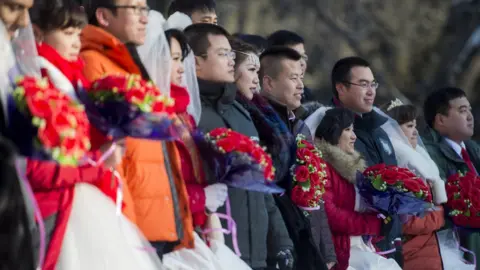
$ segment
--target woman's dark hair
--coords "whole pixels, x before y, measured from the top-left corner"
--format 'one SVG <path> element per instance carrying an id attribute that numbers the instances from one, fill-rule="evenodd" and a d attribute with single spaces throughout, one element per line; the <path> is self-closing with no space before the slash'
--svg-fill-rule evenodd
<path id="1" fill-rule="evenodd" d="M 5 270 L 9 269 L 30 270 L 35 269 L 35 263 L 32 240 L 32 234 L 26 208 L 26 203 L 17 172 L 15 164 L 15 153 L 13 148 L 9 142 L 0 136 L 0 231 L 0 265 L 0 269 Z"/>
<path id="2" fill-rule="evenodd" d="M 71 27 L 82 28 L 88 24 L 87 15 L 83 8 L 75 0 L 37 0 L 34 7 L 30 11 L 32 23 L 39 27 L 42 31 L 47 32 L 59 29 L 65 29 Z"/>
<path id="3" fill-rule="evenodd" d="M 233 37 L 231 37 L 230 39 L 229 37 L 229 42 L 232 48 L 236 55 L 235 64 L 235 69 L 246 60 L 248 56 L 247 54 L 249 53 L 258 54 L 258 49 L 253 45 L 247 43 L 237 38 Z"/>
<path id="4" fill-rule="evenodd" d="M 382 106 L 382 110 L 389 116 L 393 119 L 397 121 L 399 125 L 402 125 L 406 123 L 417 119 L 418 115 L 418 111 L 416 107 L 413 105 L 409 105 L 411 104 L 405 105 L 395 106 L 395 107 L 388 110 L 388 109 L 391 105 L 393 101 L 390 102 Z"/>
<path id="5" fill-rule="evenodd" d="M 350 126 L 354 123 L 355 117 L 354 113 L 348 109 L 342 108 L 334 108 L 326 111 L 325 115 L 316 130 L 315 135 L 317 138 L 322 139 L 333 145 L 337 145 L 342 134 L 344 129 L 348 128 Z"/>
<path id="6" fill-rule="evenodd" d="M 169 44 L 169 45 L 171 49 L 171 40 L 172 38 L 176 39 L 179 43 L 181 48 L 182 56 L 182 62 L 187 56 L 191 50 L 188 44 L 188 42 L 186 36 L 180 30 L 176 29 L 170 29 L 166 31 L 165 30 L 165 35 Z"/>

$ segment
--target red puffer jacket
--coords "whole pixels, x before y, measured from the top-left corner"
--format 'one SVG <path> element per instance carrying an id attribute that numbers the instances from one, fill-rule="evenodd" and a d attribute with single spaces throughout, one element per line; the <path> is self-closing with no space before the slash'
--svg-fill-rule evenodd
<path id="1" fill-rule="evenodd" d="M 185 182 L 189 199 L 190 209 L 192 213 L 194 226 L 202 226 L 206 223 L 207 216 L 205 212 L 205 199 L 204 187 L 206 186 L 203 173 L 201 159 L 194 142 L 193 139 L 189 133 L 184 133 L 181 141 L 177 141 L 176 145 L 180 155 L 182 172 L 183 178 Z M 171 84 L 171 97 L 175 99 L 175 109 L 177 114 L 185 125 L 189 127 L 190 130 L 196 130 L 196 125 L 192 116 L 187 113 L 187 107 L 190 101 L 188 92 L 185 88 Z"/>
<path id="2" fill-rule="evenodd" d="M 331 230 L 338 262 L 334 269 L 339 270 L 344 270 L 348 268 L 350 253 L 350 237 L 367 235 L 374 236 L 378 236 L 381 228 L 381 221 L 377 218 L 375 214 L 361 213 L 355 211 L 356 195 L 354 184 L 356 180 L 356 172 L 365 170 L 365 163 L 358 153 L 350 155 L 344 152 L 340 149 L 325 142 L 317 143 L 317 147 L 322 151 L 323 157 L 327 163 L 328 183 L 324 196 L 325 208 Z"/>

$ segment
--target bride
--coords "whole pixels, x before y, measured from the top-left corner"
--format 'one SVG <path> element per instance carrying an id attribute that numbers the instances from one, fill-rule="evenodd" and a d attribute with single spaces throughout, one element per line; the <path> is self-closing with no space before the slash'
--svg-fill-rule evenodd
<path id="1" fill-rule="evenodd" d="M 411 218 L 403 227 L 403 232 L 406 240 L 403 247 L 405 269 L 442 269 L 442 260 L 444 269 L 474 269 L 474 266 L 465 264 L 461 258 L 461 253 L 457 246 L 452 229 L 436 232 L 443 227 L 445 221 L 443 208 L 440 205 L 446 202 L 447 198 L 444 181 L 440 177 L 438 167 L 430 157 L 418 135 L 416 127 L 417 109 L 412 105 L 405 105 L 398 99 L 388 103 L 384 108 L 385 113 L 389 116 L 390 120 L 385 124 L 382 127 L 388 135 L 394 148 L 397 160 L 399 166 L 408 168 L 417 174 L 421 178 L 430 183 L 435 205 L 438 205 L 437 210 L 429 213 L 423 218 Z"/>

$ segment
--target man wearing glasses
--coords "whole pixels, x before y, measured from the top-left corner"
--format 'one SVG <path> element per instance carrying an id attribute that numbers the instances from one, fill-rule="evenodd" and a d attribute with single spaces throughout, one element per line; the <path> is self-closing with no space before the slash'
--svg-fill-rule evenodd
<path id="1" fill-rule="evenodd" d="M 130 138 L 126 138 L 126 152 L 120 169 L 124 174 L 125 185 L 124 196 L 126 202 L 131 201 L 134 205 L 134 213 L 125 214 L 129 217 L 133 216 L 138 227 L 156 250 L 160 258 L 177 247 L 193 248 L 193 226 L 184 182 L 181 176 L 180 159 L 174 142 L 167 142 Z M 85 27 L 82 33 L 82 42 L 81 57 L 85 60 L 86 64 L 84 72 L 89 80 L 98 79 L 106 75 L 121 74 L 138 74 L 148 81 L 149 77 L 141 62 L 135 47 L 141 45 L 145 42 L 149 11 L 146 0 L 91 0 L 84 6 L 89 19 L 89 25 Z"/>
<path id="2" fill-rule="evenodd" d="M 388 165 L 397 165 L 396 157 L 390 140 L 387 134 L 381 127 L 388 120 L 373 110 L 376 93 L 379 85 L 374 76 L 368 62 L 360 57 L 348 57 L 340 60 L 334 65 L 331 75 L 332 88 L 334 96 L 333 103 L 337 106 L 341 106 L 351 110 L 357 114 L 354 125 L 354 128 L 357 139 L 355 143 L 355 150 L 362 154 L 366 161 L 368 166 L 384 163 Z M 392 228 L 397 228 L 389 234 L 393 237 L 401 235 L 401 226 L 394 225 L 399 224 L 400 220 L 396 216 L 390 221 L 394 224 Z M 404 265 L 401 248 L 397 247 L 397 251 L 389 256 L 394 258 L 400 266 Z M 393 244 L 393 238 L 388 241 L 382 241 L 376 245 L 383 251 L 391 249 Z"/>
<path id="3" fill-rule="evenodd" d="M 196 69 L 199 85 L 202 104 L 202 114 L 198 127 L 206 133 L 216 128 L 226 127 L 243 134 L 258 139 L 258 133 L 250 115 L 241 104 L 235 101 L 237 89 L 234 84 L 234 75 L 235 55 L 229 43 L 229 33 L 221 27 L 213 24 L 202 23 L 189 26 L 184 31 L 196 59 Z M 272 195 L 235 188 L 228 188 L 228 194 L 231 205 L 231 214 L 236 223 L 238 232 L 237 238 L 242 260 L 255 270 L 264 270 L 267 266 L 267 255 L 286 269 L 290 270 L 293 263 L 293 258 L 285 259 L 284 254 L 292 249 L 292 244 L 281 215 L 274 201 Z M 225 244 L 233 250 L 235 241 L 231 236 L 225 236 Z M 217 180 L 207 173 L 207 181 L 213 182 Z M 226 213 L 226 207 L 221 207 L 217 212 Z M 223 221 L 222 227 L 227 229 L 227 224 Z"/>

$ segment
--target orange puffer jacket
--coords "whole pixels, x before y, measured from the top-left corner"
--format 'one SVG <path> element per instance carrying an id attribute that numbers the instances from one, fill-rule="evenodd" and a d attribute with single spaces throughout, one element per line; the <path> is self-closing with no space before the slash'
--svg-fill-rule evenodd
<path id="1" fill-rule="evenodd" d="M 126 139 L 126 153 L 120 169 L 122 172 L 132 198 L 137 225 L 149 241 L 163 241 L 174 242 L 181 240 L 181 247 L 193 247 L 193 228 L 191 214 L 188 203 L 188 197 L 181 172 L 179 155 L 174 142 L 163 142 L 130 138 Z M 85 74 L 89 80 L 98 79 L 107 74 L 140 74 L 140 70 L 131 56 L 126 46 L 111 34 L 98 27 L 89 25 L 82 31 L 82 45 L 81 56 L 86 63 Z"/>
<path id="2" fill-rule="evenodd" d="M 425 217 L 421 218 L 413 217 L 403 226 L 403 233 L 406 239 L 403 245 L 404 266 L 403 269 L 408 270 L 420 269 L 431 270 L 442 270 L 442 261 L 438 243 L 435 232 L 444 226 L 444 211 L 440 206 L 440 210 L 428 213 Z"/>

